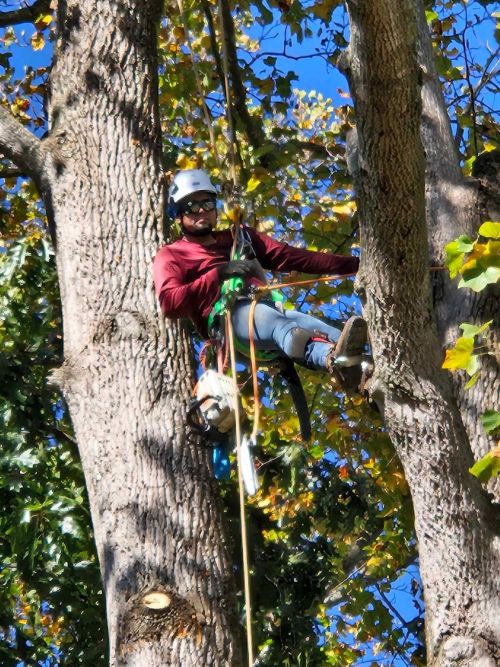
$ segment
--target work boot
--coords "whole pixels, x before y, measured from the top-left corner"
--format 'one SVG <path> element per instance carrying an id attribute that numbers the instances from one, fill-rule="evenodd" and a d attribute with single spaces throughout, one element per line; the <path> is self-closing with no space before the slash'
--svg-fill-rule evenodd
<path id="1" fill-rule="evenodd" d="M 367 326 L 365 321 L 362 317 L 356 316 L 352 316 L 346 323 L 337 342 L 328 356 L 326 361 L 327 369 L 334 377 L 345 391 L 352 392 L 358 389 L 362 378 L 362 356 L 367 340 Z"/>

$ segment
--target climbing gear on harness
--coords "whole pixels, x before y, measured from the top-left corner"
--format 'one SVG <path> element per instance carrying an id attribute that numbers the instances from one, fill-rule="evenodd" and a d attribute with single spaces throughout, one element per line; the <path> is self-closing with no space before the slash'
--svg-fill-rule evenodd
<path id="1" fill-rule="evenodd" d="M 234 275 L 224 280 L 221 289 L 221 295 L 214 305 L 208 317 L 208 329 L 210 337 L 222 346 L 224 337 L 223 320 L 230 311 L 235 301 L 240 298 L 247 298 L 255 292 L 256 285 L 245 288 L 244 279 L 239 275 Z M 233 266 L 238 262 L 252 262 L 252 271 L 255 276 L 264 283 L 268 282 L 261 266 L 256 257 L 248 231 L 239 224 L 235 232 L 231 260 L 228 264 Z M 271 297 L 275 306 L 282 310 L 285 295 L 276 290 L 271 290 Z M 271 361 L 277 358 L 276 352 L 269 352 L 259 351 L 259 359 L 263 361 Z M 249 357 L 249 348 L 235 338 L 235 346 L 238 352 Z"/>
<path id="2" fill-rule="evenodd" d="M 187 420 L 192 429 L 203 437 L 204 442 L 208 442 L 212 450 L 212 466 L 215 479 L 228 479 L 230 475 L 230 469 L 229 454 L 230 444 L 228 432 L 235 426 L 235 403 L 238 399 L 234 392 L 233 384 L 231 378 L 211 370 L 207 370 L 201 376 L 196 386 L 196 399 L 192 403 L 188 412 Z M 202 425 L 193 419 L 195 411 L 201 416 Z"/>
<path id="3" fill-rule="evenodd" d="M 250 450 L 256 446 L 256 440 L 253 436 L 244 435 L 241 442 L 241 470 L 244 484 L 247 494 L 251 496 L 256 493 L 260 486 L 253 461 L 253 456 Z"/>
<path id="4" fill-rule="evenodd" d="M 234 394 L 233 384 L 230 378 L 213 370 L 206 370 L 199 379 L 196 388 L 196 396 L 199 403 L 199 408 L 205 422 L 210 426 L 215 427 L 220 433 L 227 433 L 234 427 L 235 419 L 235 411 L 234 406 L 235 402 L 239 398 Z"/>

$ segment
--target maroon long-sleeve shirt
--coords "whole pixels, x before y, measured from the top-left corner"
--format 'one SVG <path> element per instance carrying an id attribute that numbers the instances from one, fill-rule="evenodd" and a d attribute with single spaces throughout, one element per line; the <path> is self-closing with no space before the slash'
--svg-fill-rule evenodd
<path id="1" fill-rule="evenodd" d="M 189 317 L 203 337 L 207 335 L 206 322 L 213 306 L 219 297 L 221 285 L 218 276 L 217 267 L 229 261 L 233 239 L 230 231 L 212 232 L 216 243 L 205 245 L 183 238 L 160 249 L 154 260 L 153 272 L 156 292 L 164 315 L 170 318 Z M 314 252 L 293 247 L 275 240 L 250 228 L 245 228 L 250 236 L 255 254 L 260 263 L 265 270 L 289 272 L 298 271 L 314 274 L 345 274 L 357 272 L 359 262 L 358 258 L 326 253 Z M 252 278 L 247 283 L 258 283 L 258 279 Z"/>

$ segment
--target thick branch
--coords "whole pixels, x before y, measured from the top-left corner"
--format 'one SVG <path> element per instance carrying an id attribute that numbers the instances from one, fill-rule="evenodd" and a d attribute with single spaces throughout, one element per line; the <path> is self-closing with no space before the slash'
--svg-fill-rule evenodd
<path id="1" fill-rule="evenodd" d="M 37 0 L 30 6 L 24 6 L 14 10 L 0 13 L 0 27 L 4 27 L 26 23 L 32 23 L 37 19 L 39 15 L 48 12 L 50 8 L 50 0 Z"/>
<path id="2" fill-rule="evenodd" d="M 265 142 L 265 136 L 263 131 L 259 124 L 257 124 L 248 111 L 246 92 L 241 76 L 240 70 L 238 64 L 234 24 L 229 5 L 228 0 L 221 0 L 222 19 L 225 33 L 224 37 L 226 42 L 233 96 L 234 106 L 240 120 L 243 123 L 250 142 L 253 148 L 260 148 Z"/>
<path id="3" fill-rule="evenodd" d="M 241 128 L 246 134 L 252 147 L 257 150 L 267 144 L 273 147 L 269 152 L 261 156 L 260 161 L 266 167 L 272 159 L 273 151 L 277 150 L 281 152 L 285 150 L 295 153 L 303 151 L 310 151 L 316 158 L 325 159 L 329 157 L 327 149 L 322 145 L 308 141 L 291 141 L 284 145 L 269 141 L 260 127 L 249 114 L 245 88 L 242 80 L 235 47 L 234 25 L 228 3 L 223 1 L 222 4 L 223 10 L 224 28 L 226 35 L 231 80 L 234 97 L 233 111 Z M 224 73 L 221 56 L 218 48 L 216 31 L 212 14 L 209 3 L 203 0 L 202 4 L 209 31 L 211 50 L 215 62 L 215 66 L 219 80 L 224 83 Z"/>
<path id="4" fill-rule="evenodd" d="M 347 0 L 351 24 L 351 43 L 349 47 L 348 75 L 356 112 L 358 155 L 349 161 L 357 176 L 356 185 L 363 252 L 359 279 L 366 301 L 364 312 L 368 320 L 376 371 L 370 383 L 375 399 L 383 398 L 384 423 L 401 461 L 412 494 L 427 615 L 426 628 L 429 662 L 434 667 L 494 664 L 493 653 L 498 650 L 498 628 L 489 619 L 498 617 L 498 593 L 490 575 L 499 567 L 489 507 L 481 488 L 467 471 L 471 455 L 469 442 L 450 388 L 440 368 L 442 360 L 431 312 L 425 215 L 425 169 L 427 165 L 427 193 L 435 186 L 435 196 L 449 229 L 465 200 L 455 197 L 462 181 L 449 126 L 435 81 L 433 64 L 421 31 L 421 71 L 416 60 L 417 28 L 414 8 L 423 8 L 419 0 Z M 437 138 L 424 156 L 420 132 L 420 86 L 422 69 L 424 76 L 422 135 L 427 149 L 429 138 Z M 466 572 L 474 572 L 474 578 L 467 579 Z"/>
<path id="5" fill-rule="evenodd" d="M 0 153 L 12 162 L 22 171 L 22 175 L 31 177 L 37 186 L 40 195 L 44 202 L 49 230 L 54 246 L 56 246 L 55 231 L 55 224 L 50 183 L 46 168 L 48 152 L 46 145 L 18 122 L 6 108 L 0 106 Z"/>
<path id="6" fill-rule="evenodd" d="M 0 150 L 4 156 L 10 160 L 18 167 L 32 177 L 39 183 L 42 175 L 43 153 L 41 141 L 19 123 L 8 110 L 0 105 Z"/>
<path id="7" fill-rule="evenodd" d="M 213 17 L 209 3 L 205 0 L 203 0 L 202 4 L 209 31 L 209 35 L 211 47 L 211 51 L 214 58 L 216 70 L 220 81 L 224 82 L 224 73 L 220 54 L 218 49 L 216 32 Z"/>
<path id="8" fill-rule="evenodd" d="M 16 168 L 6 168 L 4 169 L 0 169 L 0 179 L 3 179 L 23 177 L 26 175 L 23 172 Z"/>

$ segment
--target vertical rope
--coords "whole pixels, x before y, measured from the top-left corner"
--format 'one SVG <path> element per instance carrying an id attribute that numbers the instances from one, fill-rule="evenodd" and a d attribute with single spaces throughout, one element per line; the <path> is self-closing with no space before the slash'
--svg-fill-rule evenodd
<path id="1" fill-rule="evenodd" d="M 250 572 L 248 554 L 248 545 L 245 506 L 245 496 L 242 472 L 241 441 L 241 419 L 238 392 L 236 358 L 234 340 L 234 334 L 230 311 L 226 314 L 227 324 L 227 334 L 230 356 L 230 360 L 235 398 L 235 435 L 237 462 L 240 512 L 243 570 L 248 661 L 249 667 L 253 667 L 254 660 L 253 651 L 252 616 L 251 603 Z M 225 95 L 226 101 L 226 115 L 228 127 L 231 176 L 234 188 L 238 183 L 238 175 L 236 165 L 236 139 L 235 128 L 232 110 L 232 100 L 229 76 L 229 62 L 226 32 L 224 22 L 224 14 L 221 0 L 218 1 L 220 34 L 222 38 L 222 47 Z M 233 226 L 233 243 L 231 253 L 232 260 L 237 252 L 240 221 L 240 215 L 238 215 Z"/>
<path id="2" fill-rule="evenodd" d="M 234 393 L 236 397 L 235 404 L 235 434 L 237 461 L 239 495 L 242 551 L 244 587 L 245 605 L 246 629 L 248 656 L 248 663 L 249 667 L 253 667 L 254 659 L 253 652 L 252 617 L 250 580 L 249 571 L 248 546 L 245 507 L 245 497 L 241 461 L 241 434 L 240 411 L 238 396 L 238 391 L 235 348 L 234 343 L 234 334 L 230 314 L 227 315 L 228 325 L 228 336 Z"/>

